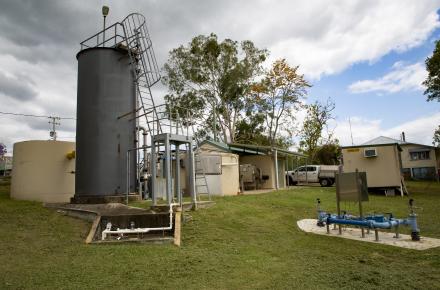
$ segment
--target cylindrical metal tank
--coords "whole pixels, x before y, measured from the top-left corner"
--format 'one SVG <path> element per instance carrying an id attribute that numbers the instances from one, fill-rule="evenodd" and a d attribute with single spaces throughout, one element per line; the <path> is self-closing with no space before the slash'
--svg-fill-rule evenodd
<path id="1" fill-rule="evenodd" d="M 136 123 L 134 116 L 136 108 L 136 87 L 129 56 L 126 51 L 112 48 L 91 48 L 80 51 L 77 55 L 78 65 L 77 123 L 76 130 L 76 165 L 75 196 L 76 200 L 89 197 L 104 197 L 125 194 L 127 185 L 127 151 L 135 147 Z M 129 176 L 130 180 L 130 192 L 135 192 L 136 170 L 136 152 L 131 152 Z"/>
<path id="2" fill-rule="evenodd" d="M 39 201 L 50 203 L 69 202 L 74 193 L 75 177 L 74 171 L 75 167 L 75 159 L 69 158 L 66 155 L 75 150 L 75 143 L 71 142 L 57 141 L 36 141 L 15 142 L 13 152 L 13 166 L 11 186 L 11 197 L 14 199 Z"/>

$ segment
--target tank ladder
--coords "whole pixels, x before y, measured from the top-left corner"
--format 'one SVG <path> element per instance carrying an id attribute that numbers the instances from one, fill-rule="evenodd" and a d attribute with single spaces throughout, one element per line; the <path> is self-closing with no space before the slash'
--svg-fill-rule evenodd
<path id="1" fill-rule="evenodd" d="M 152 42 L 147 29 L 145 17 L 140 14 L 134 13 L 129 15 L 121 22 L 123 26 L 128 52 L 130 56 L 135 76 L 137 94 L 138 96 L 137 100 L 138 104 L 137 114 L 137 118 L 144 117 L 146 124 L 151 135 L 159 134 L 163 133 L 159 113 L 151 91 L 151 87 L 160 81 L 161 77 L 152 45 Z"/>

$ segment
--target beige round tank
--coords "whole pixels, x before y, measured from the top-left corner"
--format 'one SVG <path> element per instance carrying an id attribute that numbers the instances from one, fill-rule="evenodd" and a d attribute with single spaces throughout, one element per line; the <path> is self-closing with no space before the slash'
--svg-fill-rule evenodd
<path id="1" fill-rule="evenodd" d="M 74 196 L 75 176 L 75 161 L 74 156 L 75 142 L 53 141 L 34 141 L 15 142 L 13 150 L 13 165 L 11 187 L 11 198 L 16 199 L 38 201 L 50 203 L 66 202 L 70 202 L 70 198 Z"/>

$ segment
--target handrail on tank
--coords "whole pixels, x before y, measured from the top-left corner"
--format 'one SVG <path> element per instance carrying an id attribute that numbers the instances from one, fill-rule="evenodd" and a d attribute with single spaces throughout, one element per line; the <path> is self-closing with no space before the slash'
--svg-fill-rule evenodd
<path id="1" fill-rule="evenodd" d="M 118 25 L 122 27 L 123 27 L 123 23 L 117 22 L 112 25 L 104 29 L 84 40 L 80 43 L 81 47 L 81 51 L 84 47 L 88 48 L 104 46 L 106 43 L 112 40 L 115 40 L 113 46 L 115 46 L 120 43 L 124 42 L 125 38 L 125 35 L 122 35 L 118 33 L 117 28 L 118 30 Z M 100 42 L 99 43 L 100 36 L 102 33 L 102 38 L 104 38 L 104 32 L 108 32 L 107 31 L 114 32 L 113 34 L 109 34 L 110 37 Z M 87 43 L 90 41 L 96 38 L 96 44 L 90 45 Z M 121 41 L 117 41 L 118 37 L 121 38 Z"/>

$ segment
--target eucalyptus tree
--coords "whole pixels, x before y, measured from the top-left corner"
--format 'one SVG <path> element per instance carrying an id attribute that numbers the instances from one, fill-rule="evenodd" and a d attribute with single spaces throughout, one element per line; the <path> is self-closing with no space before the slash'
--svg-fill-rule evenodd
<path id="1" fill-rule="evenodd" d="M 168 88 L 169 92 L 164 98 L 169 108 L 179 112 L 180 116 L 188 125 L 196 126 L 199 137 L 214 135 L 219 131 L 219 140 L 226 142 L 235 142 L 237 133 L 237 125 L 246 120 L 246 111 L 253 106 L 254 100 L 249 93 L 251 84 L 262 72 L 262 65 L 268 54 L 267 50 L 258 48 L 249 40 L 240 42 L 227 39 L 220 42 L 214 33 L 207 36 L 201 35 L 195 37 L 186 45 L 182 45 L 170 51 L 168 60 L 164 67 L 164 75 L 163 82 Z"/>
<path id="2" fill-rule="evenodd" d="M 296 113 L 302 106 L 302 102 L 307 93 L 307 88 L 312 87 L 305 79 L 303 75 L 299 74 L 299 66 L 290 66 L 285 59 L 279 59 L 274 62 L 271 67 L 266 73 L 263 79 L 252 86 L 252 92 L 255 98 L 259 113 L 263 113 L 265 117 L 267 133 L 270 145 L 274 146 L 283 136 L 287 136 L 291 137 L 294 133 L 294 125 Z"/>

